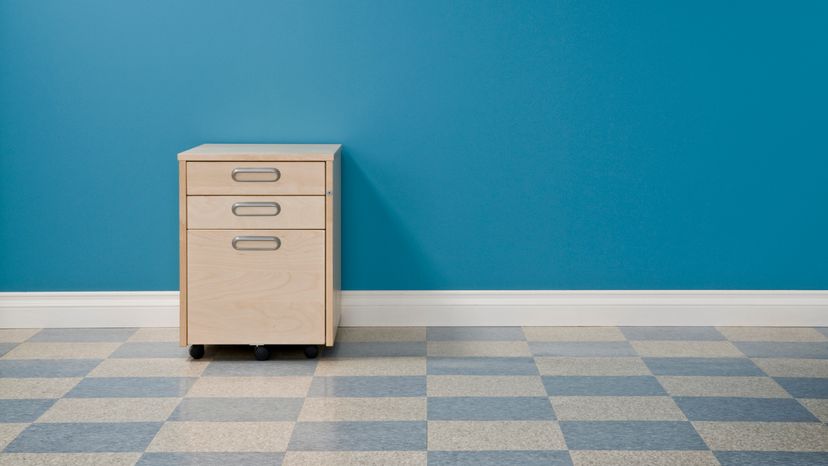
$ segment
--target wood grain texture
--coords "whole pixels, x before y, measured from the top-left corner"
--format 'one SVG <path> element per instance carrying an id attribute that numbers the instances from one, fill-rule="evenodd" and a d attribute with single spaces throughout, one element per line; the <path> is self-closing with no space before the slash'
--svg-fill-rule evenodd
<path id="1" fill-rule="evenodd" d="M 237 162 L 187 162 L 187 195 L 271 195 L 275 194 L 296 195 L 323 195 L 325 191 L 325 162 L 256 162 L 241 161 Z M 235 181 L 232 177 L 232 171 L 237 168 L 275 168 L 281 173 L 277 181 L 263 182 Z M 267 178 L 260 175 L 249 177 L 263 179 Z"/>
<path id="2" fill-rule="evenodd" d="M 325 196 L 189 196 L 187 200 L 187 222 L 190 229 L 325 229 Z M 235 215 L 232 210 L 234 203 L 275 203 L 279 207 L 239 207 Z M 278 212 L 278 215 L 244 215 L 247 214 L 272 214 Z"/>
<path id="3" fill-rule="evenodd" d="M 334 156 L 340 149 L 341 145 L 337 144 L 203 144 L 178 154 L 178 159 L 188 161 L 229 161 L 236 160 L 259 161 L 325 161 L 332 160 Z"/>
<path id="4" fill-rule="evenodd" d="M 190 344 L 323 344 L 325 340 L 325 232 L 320 230 L 256 230 L 254 235 L 275 236 L 282 240 L 279 250 L 237 251 L 231 244 L 234 237 L 254 234 L 249 230 L 189 230 L 187 235 L 188 247 L 188 339 Z"/>
<path id="5" fill-rule="evenodd" d="M 186 192 L 187 182 L 187 167 L 186 162 L 181 161 L 179 164 L 179 223 L 180 259 L 179 264 L 180 270 L 179 323 L 180 345 L 185 347 L 188 343 L 187 336 L 187 200 Z"/>
<path id="6" fill-rule="evenodd" d="M 326 342 L 326 346 L 333 346 L 340 319 L 340 297 L 341 293 L 340 262 L 340 209 L 341 199 L 340 168 L 341 158 L 338 150 L 332 161 L 326 163 L 326 239 L 325 243 L 326 259 Z"/>

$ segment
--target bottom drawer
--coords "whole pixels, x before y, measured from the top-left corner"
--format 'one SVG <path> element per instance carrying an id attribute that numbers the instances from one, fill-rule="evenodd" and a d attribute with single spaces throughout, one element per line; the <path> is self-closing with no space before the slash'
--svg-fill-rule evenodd
<path id="1" fill-rule="evenodd" d="M 324 230 L 189 230 L 187 234 L 188 279 L 188 339 L 190 344 L 323 344 L 325 340 L 325 297 Z"/>

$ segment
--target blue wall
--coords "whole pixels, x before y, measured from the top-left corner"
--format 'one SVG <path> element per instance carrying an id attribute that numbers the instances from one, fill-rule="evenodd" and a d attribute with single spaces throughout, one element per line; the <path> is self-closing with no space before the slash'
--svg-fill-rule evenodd
<path id="1" fill-rule="evenodd" d="M 203 142 L 339 142 L 344 144 L 344 288 L 354 289 L 827 289 L 828 277 L 828 2 L 500 1 L 467 0 L 225 1 L 0 0 L 0 290 L 177 290 L 177 152 Z"/>

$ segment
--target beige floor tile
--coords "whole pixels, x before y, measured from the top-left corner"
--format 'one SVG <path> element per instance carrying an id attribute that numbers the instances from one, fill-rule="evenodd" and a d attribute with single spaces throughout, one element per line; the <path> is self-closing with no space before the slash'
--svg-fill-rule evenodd
<path id="1" fill-rule="evenodd" d="M 532 396 L 546 396 L 546 391 L 539 376 L 456 376 L 427 376 L 427 396 L 434 396 Z"/>
<path id="2" fill-rule="evenodd" d="M 30 424 L 26 423 L 0 423 L 0 452 L 25 429 Z"/>
<path id="3" fill-rule="evenodd" d="M 320 359 L 315 370 L 315 376 L 410 376 L 426 374 L 426 357 L 361 357 L 359 358 L 327 359 Z"/>
<path id="4" fill-rule="evenodd" d="M 828 423 L 828 399 L 799 399 L 799 402 L 802 404 L 822 422 Z"/>
<path id="5" fill-rule="evenodd" d="M 706 451 L 570 451 L 570 455 L 575 466 L 699 466 L 720 466 L 712 452 Z"/>
<path id="6" fill-rule="evenodd" d="M 524 333 L 528 341 L 622 341 L 626 340 L 622 332 L 616 327 L 523 327 Z"/>
<path id="7" fill-rule="evenodd" d="M 727 341 L 632 341 L 631 344 L 641 357 L 745 357 L 732 343 Z"/>
<path id="8" fill-rule="evenodd" d="M 828 377 L 828 359 L 800 359 L 778 358 L 755 358 L 751 360 L 769 376 L 780 377 Z"/>
<path id="9" fill-rule="evenodd" d="M 789 422 L 693 422 L 693 425 L 702 438 L 712 450 L 729 451 L 739 450 L 750 451 L 828 451 L 828 427 L 821 423 Z"/>
<path id="10" fill-rule="evenodd" d="M 565 421 L 573 420 L 598 421 L 675 421 L 686 420 L 686 417 L 671 397 L 663 396 L 556 396 L 550 398 L 558 420 Z"/>
<path id="11" fill-rule="evenodd" d="M 337 332 L 336 341 L 341 342 L 381 342 L 426 341 L 426 327 L 340 327 Z"/>
<path id="12" fill-rule="evenodd" d="M 193 384 L 186 397 L 305 397 L 309 389 L 312 377 L 308 376 L 285 376 L 283 377 L 201 377 Z"/>
<path id="13" fill-rule="evenodd" d="M 828 341 L 828 337 L 812 328 L 782 327 L 717 327 L 718 331 L 731 341 L 747 341 L 802 342 L 809 342 Z"/>
<path id="14" fill-rule="evenodd" d="M 178 327 L 172 328 L 140 328 L 127 340 L 130 342 L 175 342 L 179 341 L 180 332 Z"/>
<path id="15" fill-rule="evenodd" d="M 0 455 L 0 465 L 37 466 L 130 466 L 136 464 L 141 457 L 141 453 L 14 453 Z"/>
<path id="16" fill-rule="evenodd" d="M 166 422 L 146 450 L 153 452 L 277 452 L 286 450 L 295 423 L 289 422 Z"/>
<path id="17" fill-rule="evenodd" d="M 88 377 L 197 377 L 201 375 L 210 361 L 195 361 L 190 359 L 180 358 L 125 358 L 123 359 L 109 359 L 105 360 L 89 373 Z"/>
<path id="18" fill-rule="evenodd" d="M 419 421 L 426 420 L 426 397 L 408 397 L 386 398 L 381 397 L 361 398 L 346 398 L 306 398 L 299 416 L 299 421 Z"/>
<path id="19" fill-rule="evenodd" d="M 359 452 L 317 452 L 291 451 L 286 453 L 282 466 L 315 466 L 326 465 L 349 466 L 385 466 L 389 465 L 400 466 L 427 466 L 427 453 L 420 451 L 411 452 L 403 451 L 391 451 L 387 452 L 381 451 Z"/>
<path id="20" fill-rule="evenodd" d="M 32 336 L 40 331 L 42 329 L 0 329 L 0 343 L 11 343 L 22 342 L 26 340 Z"/>
<path id="21" fill-rule="evenodd" d="M 460 357 L 531 357 L 531 353 L 527 342 L 523 341 L 429 341 L 427 344 L 427 356 Z"/>
<path id="22" fill-rule="evenodd" d="M 738 397 L 763 398 L 789 398 L 790 396 L 779 384 L 769 377 L 752 377 L 696 376 L 659 376 L 657 378 L 666 391 L 672 396 Z"/>
<path id="23" fill-rule="evenodd" d="M 150 422 L 165 421 L 180 402 L 180 398 L 65 398 L 59 400 L 37 420 L 38 423 L 51 422 Z"/>
<path id="24" fill-rule="evenodd" d="M 3 356 L 3 359 L 101 359 L 106 358 L 116 350 L 121 344 L 120 342 L 25 342 L 20 344 Z"/>
<path id="25" fill-rule="evenodd" d="M 82 380 L 81 378 L 0 378 L 0 399 L 39 399 L 60 398 L 64 395 Z"/>
<path id="26" fill-rule="evenodd" d="M 542 421 L 428 421 L 428 450 L 454 451 L 499 450 L 560 450 L 567 449 L 560 428 L 556 422 Z"/>
<path id="27" fill-rule="evenodd" d="M 618 376 L 651 375 L 650 371 L 641 358 L 637 357 L 620 357 L 616 358 L 604 357 L 536 357 L 535 361 L 541 375 L 582 376 Z"/>

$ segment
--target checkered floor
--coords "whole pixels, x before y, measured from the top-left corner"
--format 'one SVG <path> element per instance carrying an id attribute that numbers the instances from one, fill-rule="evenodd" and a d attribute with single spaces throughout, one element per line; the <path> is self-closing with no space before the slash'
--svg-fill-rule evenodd
<path id="1" fill-rule="evenodd" d="M 460 328 L 341 328 L 336 348 L 306 361 L 297 348 L 274 348 L 272 361 L 256 362 L 249 347 L 208 347 L 206 358 L 193 362 L 176 342 L 178 329 L 62 329 L 0 330 L 0 464 L 285 465 L 612 465 L 828 465 L 828 328 L 632 328 L 464 327 Z"/>

